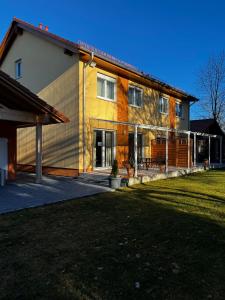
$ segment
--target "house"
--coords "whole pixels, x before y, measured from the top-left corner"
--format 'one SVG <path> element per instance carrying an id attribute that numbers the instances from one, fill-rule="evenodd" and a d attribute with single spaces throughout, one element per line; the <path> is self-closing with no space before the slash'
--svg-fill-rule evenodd
<path id="1" fill-rule="evenodd" d="M 14 180 L 16 176 L 17 162 L 17 129 L 22 128 L 29 128 L 31 127 L 36 128 L 36 134 L 33 135 L 34 143 L 29 147 L 32 147 L 35 154 L 37 181 L 40 181 L 42 172 L 41 159 L 42 154 L 41 143 L 42 136 L 41 134 L 43 125 L 47 125 L 60 123 L 64 123 L 69 121 L 66 117 L 26 88 L 2 71 L 0 71 L 0 171 L 4 170 L 4 175 L 5 179 Z"/>
<path id="2" fill-rule="evenodd" d="M 200 119 L 198 120 L 191 120 L 190 123 L 190 127 L 191 131 L 208 134 L 220 136 L 223 138 L 222 147 L 222 159 L 224 162 L 225 158 L 225 134 L 218 122 L 214 119 Z M 202 163 L 204 159 L 208 159 L 209 155 L 209 141 L 208 136 L 200 135 L 197 136 L 196 153 L 196 159 L 198 163 Z M 217 138 L 212 138 L 210 142 L 210 158 L 212 163 L 219 163 L 220 161 L 220 140 Z"/>
<path id="3" fill-rule="evenodd" d="M 94 170 L 92 169 L 110 167 L 114 159 L 118 159 L 120 167 L 130 158 L 137 159 L 163 156 L 167 155 L 168 164 L 178 166 L 191 166 L 191 161 L 189 125 L 190 113 L 190 104 L 197 101 L 197 98 L 154 77 L 140 71 L 134 67 L 82 42 L 76 43 L 64 39 L 49 32 L 46 28 L 34 26 L 18 19 L 13 19 L 11 25 L 2 42 L 0 49 L 0 69 L 7 73 L 58 110 L 63 112 L 71 121 L 63 126 L 44 126 L 43 131 L 43 165 L 48 172 L 61 175 L 75 176 L 80 172 Z M 33 128 L 25 128 L 18 130 L 18 165 L 22 168 L 32 169 L 35 164 L 34 137 Z M 169 137 L 170 143 L 166 144 Z"/>

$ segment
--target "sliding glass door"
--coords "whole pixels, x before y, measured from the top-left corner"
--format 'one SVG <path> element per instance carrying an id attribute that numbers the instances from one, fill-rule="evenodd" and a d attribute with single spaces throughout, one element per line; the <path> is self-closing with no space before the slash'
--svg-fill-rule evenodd
<path id="1" fill-rule="evenodd" d="M 97 130 L 95 131 L 94 132 L 94 159 L 95 167 L 101 167 L 102 165 L 102 152 L 103 142 L 103 138 L 102 131 Z"/>
<path id="2" fill-rule="evenodd" d="M 95 130 L 94 133 L 94 145 L 93 154 L 94 166 L 95 168 L 102 167 L 111 167 L 113 162 L 114 154 L 114 132 L 110 131 L 100 130 Z"/>
<path id="3" fill-rule="evenodd" d="M 107 132 L 106 130 L 105 135 L 105 166 L 107 167 L 112 166 L 113 152 L 113 132 Z"/>

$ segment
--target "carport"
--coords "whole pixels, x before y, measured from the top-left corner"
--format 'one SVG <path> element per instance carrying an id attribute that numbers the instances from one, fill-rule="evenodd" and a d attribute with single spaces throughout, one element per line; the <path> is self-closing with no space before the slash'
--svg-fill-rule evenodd
<path id="1" fill-rule="evenodd" d="M 4 72 L 0 71 L 0 169 L 5 171 L 1 173 L 4 173 L 7 180 L 13 180 L 16 178 L 17 154 L 17 128 L 21 128 L 35 126 L 36 128 L 36 182 L 39 183 L 42 178 L 42 126 L 52 124 L 69 122 L 69 119 L 61 113 L 41 99 L 35 94 L 10 77 Z"/>

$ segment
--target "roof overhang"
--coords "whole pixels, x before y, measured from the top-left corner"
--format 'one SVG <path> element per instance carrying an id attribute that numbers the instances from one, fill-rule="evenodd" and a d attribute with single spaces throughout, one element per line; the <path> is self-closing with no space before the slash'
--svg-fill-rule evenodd
<path id="1" fill-rule="evenodd" d="M 147 75 L 141 73 L 128 68 L 122 67 L 120 65 L 113 62 L 108 59 L 99 56 L 95 54 L 95 58 L 94 59 L 98 67 L 108 71 L 111 72 L 115 73 L 119 75 L 137 83 L 142 84 L 146 86 L 154 89 L 161 92 L 172 96 L 179 99 L 186 100 L 191 102 L 195 102 L 199 101 L 199 99 L 193 96 L 173 87 L 168 84 L 165 83 Z M 85 63 L 89 60 L 91 52 L 86 51 L 84 50 L 80 50 L 81 58 Z"/>
<path id="2" fill-rule="evenodd" d="M 77 44 L 69 41 L 51 33 L 43 30 L 28 23 L 13 17 L 13 21 L 12 21 L 8 30 L 0 46 L 0 66 L 1 66 L 11 46 L 18 35 L 22 35 L 24 30 L 42 38 L 43 38 L 63 48 L 72 52 L 73 53 L 78 53 L 77 46 Z"/>
<path id="3" fill-rule="evenodd" d="M 69 122 L 69 119 L 62 113 L 58 111 L 54 108 L 41 99 L 35 94 L 10 77 L 2 71 L 0 71 L 0 120 L 8 121 L 12 121 L 16 123 L 18 127 L 29 126 L 33 126 L 38 123 L 45 125 L 50 124 L 60 123 L 64 123 Z"/>
<path id="4" fill-rule="evenodd" d="M 162 92 L 178 98 L 192 102 L 197 102 L 199 99 L 194 96 L 189 94 L 182 90 L 174 87 L 148 74 L 146 74 L 138 70 L 134 67 L 128 64 L 124 63 L 109 55 L 97 49 L 88 46 L 83 43 L 75 43 L 48 32 L 16 18 L 14 18 L 8 31 L 6 34 L 0 47 L 0 67 L 4 59 L 7 54 L 17 35 L 22 34 L 24 29 L 25 30 L 49 41 L 55 44 L 60 47 L 64 48 L 65 52 L 70 54 L 79 53 L 83 61 L 88 61 L 90 55 L 93 51 L 95 55 L 95 60 L 98 67 L 105 68 L 129 79 L 134 80 L 140 83 Z"/>

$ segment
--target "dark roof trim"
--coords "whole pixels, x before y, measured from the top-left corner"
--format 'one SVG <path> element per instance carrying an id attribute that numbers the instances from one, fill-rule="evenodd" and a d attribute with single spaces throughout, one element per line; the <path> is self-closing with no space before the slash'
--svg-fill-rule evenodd
<path id="1" fill-rule="evenodd" d="M 190 121 L 193 122 L 203 122 L 208 121 L 213 122 L 217 122 L 215 119 L 211 118 L 206 118 L 202 119 L 194 119 Z"/>
<path id="2" fill-rule="evenodd" d="M 16 18 L 14 18 L 8 31 L 0 47 L 0 67 L 2 63 L 15 38 L 18 33 L 16 29 L 19 28 L 35 34 L 40 37 L 44 38 L 57 45 L 73 53 L 79 53 L 81 50 L 89 54 L 94 50 L 95 56 L 116 66 L 120 67 L 128 71 L 138 75 L 145 79 L 160 85 L 166 89 L 176 92 L 185 97 L 189 101 L 196 102 L 200 100 L 192 95 L 187 93 L 180 89 L 174 87 L 152 76 L 153 75 L 146 74 L 138 70 L 134 67 L 115 58 L 99 50 L 84 43 L 75 43 L 66 39 L 62 38 L 61 37 L 39 28 L 21 20 Z"/>
<path id="3" fill-rule="evenodd" d="M 216 120 L 212 118 L 207 118 L 209 119 L 202 119 L 192 120 L 190 121 L 190 125 L 191 131 L 196 131 L 204 133 L 216 133 L 224 136 L 225 134 L 223 130 L 219 124 Z"/>
<path id="4" fill-rule="evenodd" d="M 50 118 L 50 122 L 48 123 L 64 123 L 69 122 L 69 119 L 62 113 L 58 111 L 43 100 L 33 93 L 28 89 L 22 85 L 17 81 L 13 79 L 8 75 L 4 72 L 0 70 L 0 86 L 5 87 L 14 95 L 14 100 L 15 102 L 17 98 L 21 100 L 23 100 L 23 105 L 27 107 L 27 111 L 32 110 L 38 115 L 42 116 L 44 115 L 49 117 Z M 18 106 L 21 111 L 21 102 L 18 101 Z"/>
<path id="5" fill-rule="evenodd" d="M 60 47 L 66 48 L 74 53 L 78 53 L 77 48 L 78 50 L 78 44 L 72 42 L 68 40 L 62 38 L 49 32 L 34 26 L 28 23 L 16 18 L 13 18 L 13 20 L 8 31 L 7 32 L 1 44 L 0 49 L 0 67 L 2 63 L 10 48 L 18 33 L 18 28 L 25 30 L 38 36 L 42 38 L 44 38 Z"/>

